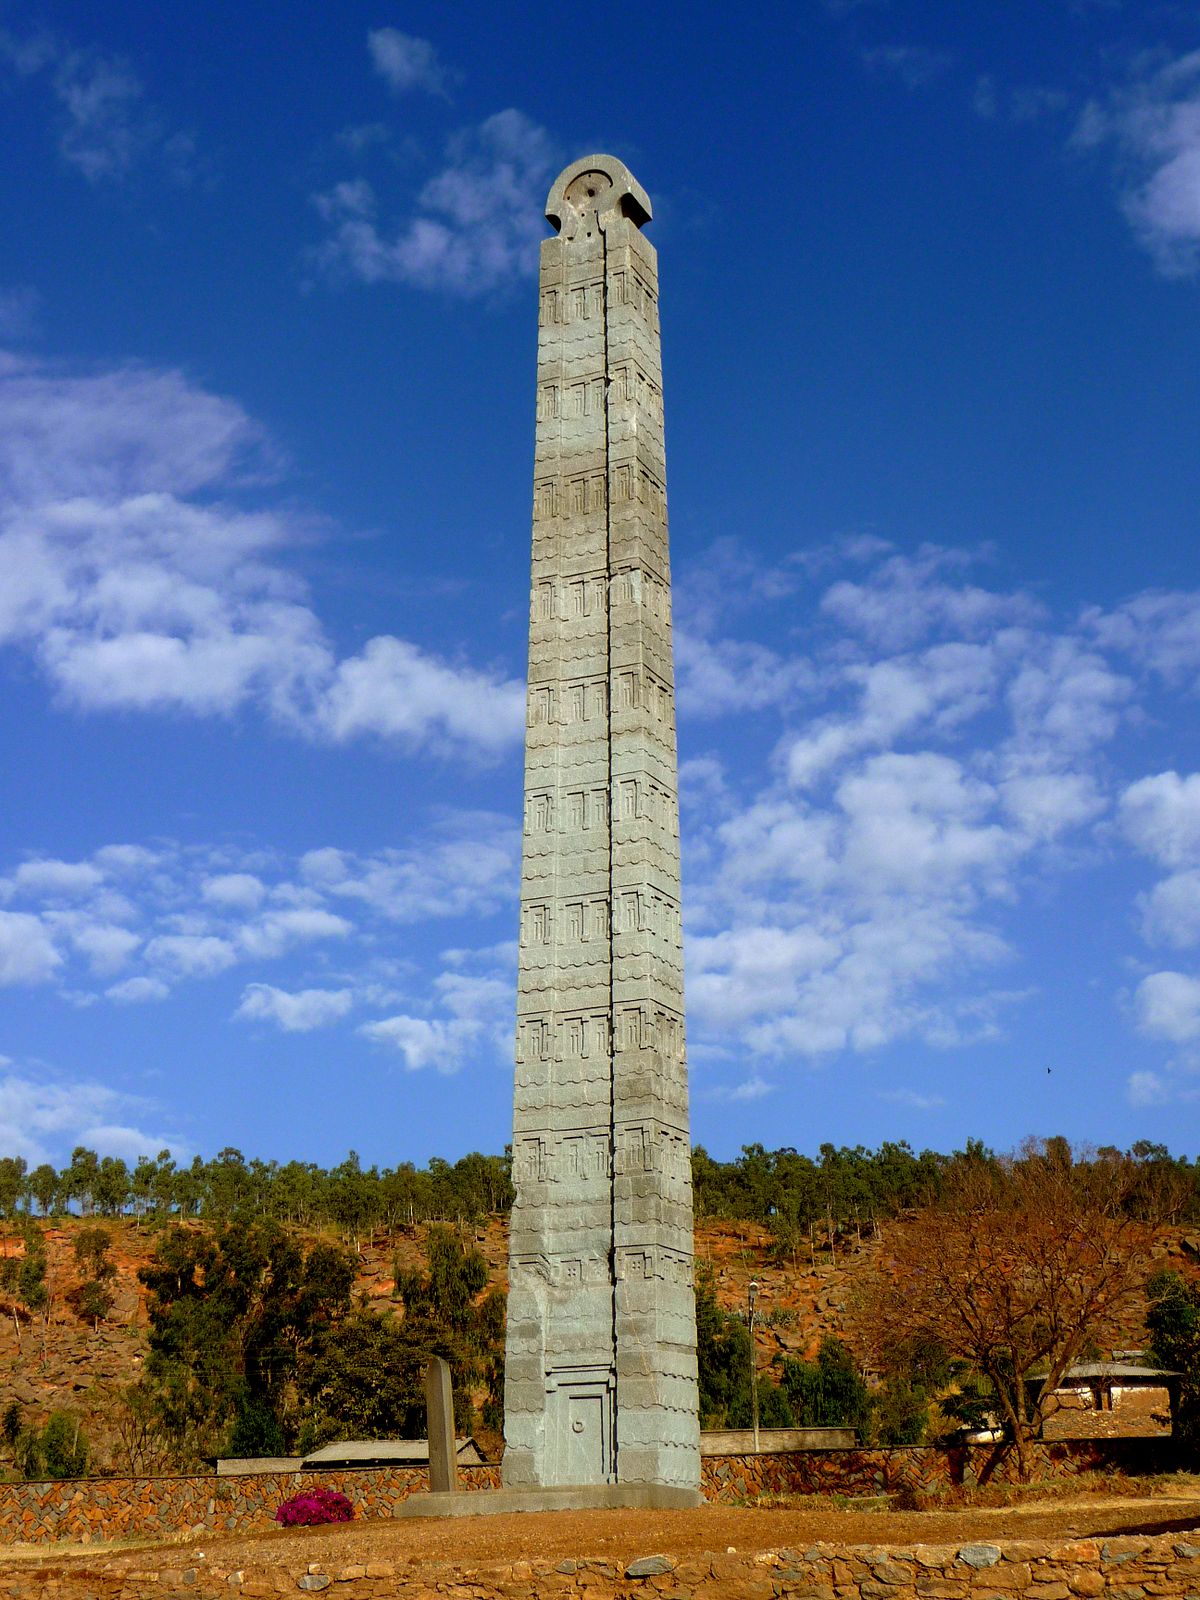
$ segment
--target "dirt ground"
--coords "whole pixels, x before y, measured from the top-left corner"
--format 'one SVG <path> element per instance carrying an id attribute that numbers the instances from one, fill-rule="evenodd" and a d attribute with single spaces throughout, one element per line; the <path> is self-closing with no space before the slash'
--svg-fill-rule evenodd
<path id="1" fill-rule="evenodd" d="M 0 1557 L 0 1571 L 11 1562 L 69 1570 L 73 1565 L 94 1566 L 98 1558 L 142 1568 L 155 1550 L 169 1552 L 169 1565 L 204 1564 L 227 1569 L 267 1565 L 296 1568 L 314 1562 L 328 1566 L 373 1560 L 404 1563 L 421 1570 L 442 1566 L 485 1567 L 523 1560 L 557 1561 L 595 1557 L 627 1561 L 656 1552 L 682 1557 L 705 1552 L 773 1550 L 822 1543 L 878 1545 L 944 1544 L 1013 1539 L 1067 1539 L 1130 1533 L 1151 1534 L 1200 1529 L 1200 1481 L 1132 1499 L 1079 1496 L 996 1507 L 913 1512 L 840 1510 L 807 1499 L 769 1507 L 706 1506 L 688 1511 L 586 1511 L 438 1519 L 374 1520 L 323 1528 L 282 1530 L 224 1536 L 202 1535 L 165 1545 L 141 1543 L 118 1556 L 111 1546 L 8 1549 Z"/>

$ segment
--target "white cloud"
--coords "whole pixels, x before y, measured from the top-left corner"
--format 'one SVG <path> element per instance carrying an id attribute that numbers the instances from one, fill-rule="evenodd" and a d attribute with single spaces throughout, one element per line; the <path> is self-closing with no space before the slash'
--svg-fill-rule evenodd
<path id="1" fill-rule="evenodd" d="M 266 889 L 260 878 L 250 873 L 241 872 L 219 874 L 205 880 L 201 885 L 201 893 L 205 900 L 223 909 L 253 911 L 260 905 L 266 894 Z"/>
<path id="2" fill-rule="evenodd" d="M 108 998 L 123 1004 L 140 1004 L 160 1001 L 166 999 L 170 993 L 169 986 L 160 979 L 143 976 L 137 976 L 110 986 L 105 992 Z"/>
<path id="3" fill-rule="evenodd" d="M 189 134 L 171 131 L 147 102 L 142 84 L 126 60 L 89 48 L 79 48 L 48 31 L 20 37 L 0 29 L 0 60 L 19 78 L 38 84 L 48 90 L 55 108 L 60 155 L 92 184 L 125 182 L 140 164 L 153 160 L 175 181 L 189 182 L 194 168 L 194 141 Z"/>
<path id="4" fill-rule="evenodd" d="M 339 145 L 355 154 L 376 146 L 387 144 L 391 138 L 391 131 L 383 122 L 374 122 L 347 126 L 338 132 L 335 138 Z"/>
<path id="5" fill-rule="evenodd" d="M 0 341 L 20 341 L 31 337 L 36 330 L 40 297 L 35 290 L 27 286 L 0 286 Z"/>
<path id="6" fill-rule="evenodd" d="M 486 294 L 536 271 L 539 245 L 546 232 L 542 212 L 547 188 L 560 160 L 549 134 L 517 109 L 507 109 L 456 135 L 449 142 L 446 165 L 425 184 L 418 198 L 416 212 L 392 231 L 381 228 L 376 193 L 364 180 L 344 181 L 312 199 L 330 232 L 312 255 L 317 268 L 333 276 L 348 275 L 369 283 L 398 283 L 471 297 Z"/>
<path id="7" fill-rule="evenodd" d="M 754 1074 L 733 1087 L 717 1086 L 705 1091 L 705 1099 L 736 1103 L 754 1102 L 774 1092 L 774 1085 L 758 1074 Z"/>
<path id="8" fill-rule="evenodd" d="M 520 739 L 524 693 L 519 680 L 440 660 L 407 640 L 377 637 L 358 655 L 339 660 L 300 584 L 280 561 L 286 548 L 313 536 L 313 524 L 292 511 L 240 510 L 227 498 L 265 485 L 278 466 L 259 429 L 235 403 L 198 389 L 176 373 L 130 368 L 99 374 L 74 374 L 11 359 L 0 361 L 0 563 L 7 577 L 0 598 L 0 642 L 31 652 L 62 699 L 85 709 L 227 715 L 254 706 L 278 724 L 311 739 L 340 742 L 367 735 L 448 753 L 466 750 L 491 759 Z"/>
<path id="9" fill-rule="evenodd" d="M 1029 124 L 1068 110 L 1071 104 L 1071 96 L 1065 91 L 1056 87 L 1043 85 L 1023 85 L 1002 90 L 990 75 L 982 75 L 976 81 L 972 98 L 972 106 L 977 115 L 989 121 L 1001 113 L 1014 123 Z"/>
<path id="10" fill-rule="evenodd" d="M 44 983 L 54 977 L 63 960 L 40 919 L 29 914 L 0 911 L 0 986 Z"/>
<path id="11" fill-rule="evenodd" d="M 390 636 L 369 640 L 361 653 L 340 663 L 324 695 L 320 711 L 321 722 L 338 742 L 366 733 L 413 744 L 437 739 L 465 744 L 491 755 L 510 747 L 519 739 L 524 720 L 525 686 L 515 679 L 504 682 L 464 667 L 454 668 L 432 659 L 410 643 Z"/>
<path id="12" fill-rule="evenodd" d="M 1164 944 L 1178 948 L 1188 948 L 1200 943 L 1200 870 L 1194 869 L 1171 875 L 1154 886 L 1143 902 L 1143 936 L 1152 944 Z"/>
<path id="13" fill-rule="evenodd" d="M 62 1165 L 75 1145 L 82 1144 L 103 1154 L 135 1157 L 142 1153 L 153 1154 L 167 1146 L 182 1155 L 183 1147 L 175 1136 L 161 1132 L 146 1134 L 136 1127 L 112 1120 L 117 1114 L 140 1114 L 149 1109 L 143 1102 L 92 1080 L 54 1080 L 41 1071 L 36 1078 L 17 1072 L 7 1072 L 0 1076 L 0 1151 L 23 1156 L 31 1166 L 50 1160 Z"/>
<path id="14" fill-rule="evenodd" d="M 1127 1098 L 1132 1105 L 1141 1107 L 1168 1103 L 1173 1097 L 1169 1084 L 1161 1074 L 1147 1070 L 1131 1073 L 1127 1080 Z"/>
<path id="15" fill-rule="evenodd" d="M 430 1066 L 442 1074 L 454 1073 L 462 1066 L 465 1053 L 478 1036 L 479 1028 L 468 1021 L 421 1018 L 403 1013 L 359 1027 L 358 1031 L 373 1042 L 393 1047 L 402 1057 L 407 1070 L 416 1071 Z"/>
<path id="16" fill-rule="evenodd" d="M 936 1110 L 945 1106 L 947 1100 L 941 1095 L 924 1093 L 907 1088 L 900 1088 L 895 1090 L 880 1091 L 879 1098 L 886 1101 L 920 1111 Z"/>
<path id="17" fill-rule="evenodd" d="M 1079 828 L 1097 818 L 1107 807 L 1108 801 L 1100 791 L 1094 774 L 1078 772 L 1021 772 L 1019 766 L 1014 775 L 1002 779 L 998 786 L 1005 811 L 1025 836 L 1037 841 L 1049 841 L 1070 830 Z"/>
<path id="18" fill-rule="evenodd" d="M 872 48 L 863 52 L 862 59 L 865 66 L 872 71 L 897 76 L 907 89 L 914 90 L 927 87 L 951 69 L 954 63 L 953 55 L 943 52 L 935 52 L 922 45 L 898 45 Z"/>
<path id="19" fill-rule="evenodd" d="M 79 1140 L 85 1147 L 95 1149 L 99 1154 L 120 1157 L 133 1166 L 141 1156 L 155 1157 L 165 1148 L 170 1150 L 177 1160 L 190 1155 L 190 1150 L 176 1136 L 162 1133 L 148 1133 L 137 1127 L 125 1124 L 99 1123 L 86 1126 L 80 1130 Z"/>
<path id="20" fill-rule="evenodd" d="M 929 547 L 908 558 L 876 542 L 805 567 L 807 576 L 822 576 L 832 561 L 854 561 L 862 576 L 832 582 L 819 602 L 825 632 L 805 631 L 805 702 L 797 710 L 779 702 L 790 728 L 777 745 L 777 777 L 755 793 L 702 763 L 706 804 L 689 808 L 688 993 L 696 1049 L 762 1057 L 870 1051 L 911 1034 L 940 1049 L 998 1035 L 1004 1011 L 1024 1002 L 1029 991 L 995 989 L 987 970 L 1015 956 L 1001 920 L 1031 879 L 1069 862 L 1061 843 L 1102 816 L 1109 805 L 1107 766 L 1096 753 L 1114 741 L 1137 687 L 1090 638 L 1069 627 L 1055 633 L 1041 607 L 1022 593 L 990 592 L 972 581 L 971 557 Z M 699 613 L 710 633 L 719 626 L 722 599 L 701 590 Z M 773 597 L 761 591 L 756 606 L 791 600 L 795 583 L 781 569 Z M 724 568 L 736 563 L 736 552 L 720 552 Z"/>
<path id="21" fill-rule="evenodd" d="M 838 955 L 837 941 L 813 928 L 750 926 L 725 930 L 712 936 L 696 935 L 688 943 L 688 999 L 698 1016 L 717 1018 L 725 1030 L 770 1013 L 795 1009 L 800 1003 L 805 984 Z"/>
<path id="22" fill-rule="evenodd" d="M 888 554 L 874 565 L 868 577 L 858 582 L 842 580 L 833 584 L 822 599 L 821 610 L 845 628 L 883 649 L 900 650 L 935 632 L 968 639 L 990 636 L 1003 625 L 1032 624 L 1040 619 L 1043 609 L 1025 593 L 996 593 L 962 580 L 974 558 L 968 553 L 925 544 L 914 555 Z"/>
<path id="23" fill-rule="evenodd" d="M 372 1042 L 398 1051 L 407 1070 L 415 1071 L 430 1067 L 445 1075 L 459 1070 L 470 1055 L 484 1048 L 493 1059 L 510 1060 L 514 1026 L 514 948 L 507 945 L 483 950 L 445 952 L 446 967 L 432 984 L 432 1005 L 426 1002 L 424 1009 L 431 1012 L 435 1006 L 441 1014 L 419 1015 L 415 1008 L 362 1025 L 357 1031 Z"/>
<path id="24" fill-rule="evenodd" d="M 298 863 L 302 881 L 341 901 L 361 901 L 386 918 L 399 922 L 490 912 L 515 898 L 520 842 L 519 830 L 511 819 L 495 813 L 452 813 L 406 849 L 391 849 L 364 856 L 328 847 L 307 852 Z"/>
<path id="25" fill-rule="evenodd" d="M 1181 776 L 1172 770 L 1138 780 L 1126 789 L 1120 799 L 1120 819 L 1126 835 L 1141 852 L 1167 867 L 1178 867 L 1200 861 L 1200 773 Z"/>
<path id="26" fill-rule="evenodd" d="M 87 894 L 96 888 L 103 879 L 103 872 L 88 861 L 71 863 L 53 859 L 37 859 L 23 862 L 8 880 L 0 880 L 0 893 L 6 888 L 11 896 L 73 899 Z"/>
<path id="27" fill-rule="evenodd" d="M 1122 710 L 1134 694 L 1134 685 L 1128 677 L 1118 672 L 1102 656 L 1071 637 L 1029 639 L 1007 693 L 1013 720 L 1013 743 L 1027 763 L 1031 761 L 1038 766 L 1057 765 L 1114 738 Z"/>
<path id="28" fill-rule="evenodd" d="M 305 907 L 289 910 L 268 912 L 256 922 L 239 929 L 237 940 L 239 947 L 250 956 L 262 959 L 278 957 L 294 945 L 325 939 L 345 939 L 352 931 L 352 925 L 343 917 L 318 907 Z"/>
<path id="29" fill-rule="evenodd" d="M 257 983 L 246 986 L 235 1015 L 239 1019 L 272 1021 L 286 1032 L 305 1032 L 330 1024 L 345 1015 L 354 1005 L 353 992 L 347 988 L 333 990 L 312 988 L 296 992 L 290 992 L 265 984 Z"/>
<path id="30" fill-rule="evenodd" d="M 1200 1039 L 1200 979 L 1174 971 L 1160 971 L 1141 980 L 1135 996 L 1139 1025 L 1146 1035 L 1180 1044 Z"/>
<path id="31" fill-rule="evenodd" d="M 102 991 L 112 1001 L 129 1004 L 165 999 L 176 981 L 214 979 L 238 966 L 287 959 L 325 961 L 321 946 L 350 946 L 376 975 L 355 981 L 354 995 L 378 1004 L 386 986 L 377 981 L 388 960 L 377 953 L 381 926 L 466 916 L 485 917 L 515 901 L 520 835 L 514 820 L 491 812 L 442 812 L 431 826 L 413 829 L 407 847 L 363 855 L 325 846 L 292 861 L 263 850 L 159 842 L 154 849 L 131 845 L 104 846 L 82 863 L 36 862 L 22 881 L 22 910 L 0 910 L 0 984 L 59 982 L 59 994 L 75 1005 L 97 1000 L 86 980 L 122 975 Z M 457 1013 L 452 997 L 468 983 L 462 973 L 452 972 L 433 987 L 439 1003 Z M 0 878 L 0 897 L 12 898 L 19 871 Z"/>
<path id="32" fill-rule="evenodd" d="M 966 975 L 1009 954 L 1003 938 L 977 918 L 987 903 L 1008 898 L 1024 844 L 998 821 L 996 792 L 943 754 L 874 755 L 845 776 L 826 809 L 766 795 L 720 822 L 708 842 L 709 875 L 693 902 L 687 949 L 689 1006 L 701 1043 L 733 1037 L 742 1053 L 819 1055 L 849 1049 L 866 1051 L 913 1032 L 940 1046 L 994 1033 L 996 1012 L 1004 997 L 953 994 Z"/>
<path id="33" fill-rule="evenodd" d="M 393 92 L 401 94 L 417 89 L 436 94 L 445 93 L 446 73 L 438 58 L 436 49 L 430 41 L 404 33 L 393 27 L 385 27 L 368 32 L 368 48 L 374 68 L 383 78 Z"/>
<path id="34" fill-rule="evenodd" d="M 175 935 L 161 935 L 151 940 L 146 947 L 146 957 L 152 963 L 160 965 L 177 975 L 185 977 L 206 977 L 216 975 L 235 964 L 238 956 L 234 947 L 227 939 L 214 935 L 179 934 Z"/>
<path id="35" fill-rule="evenodd" d="M 1102 647 L 1128 653 L 1134 661 L 1159 675 L 1169 685 L 1200 690 L 1200 592 L 1151 591 L 1136 596 L 1107 613 L 1095 607 L 1085 610 L 1082 621 Z"/>
<path id="36" fill-rule="evenodd" d="M 847 819 L 844 862 L 863 893 L 875 896 L 900 892 L 955 896 L 967 882 L 983 893 L 1002 892 L 1005 875 L 1021 846 L 1000 823 L 991 820 L 997 796 L 991 787 L 967 776 L 956 760 L 926 752 L 919 755 L 886 754 L 873 758 L 840 785 L 837 800 Z"/>
<path id="37" fill-rule="evenodd" d="M 1133 82 L 1085 106 L 1073 138 L 1079 148 L 1113 147 L 1116 153 L 1122 207 L 1141 245 L 1151 253 L 1159 270 L 1168 277 L 1190 276 L 1200 269 L 1200 49 L 1173 60 L 1143 57 Z"/>
<path id="38" fill-rule="evenodd" d="M 925 728 L 943 734 L 975 716 L 995 698 L 1000 680 L 1000 658 L 994 646 L 948 641 L 918 655 L 894 657 L 844 668 L 844 680 L 859 690 L 859 705 L 851 715 L 835 715 L 815 721 L 802 735 L 783 742 L 788 778 L 797 787 L 809 787 L 849 758 L 867 750 L 884 748 Z"/>
<path id="39" fill-rule="evenodd" d="M 141 943 L 141 936 L 119 925 L 95 921 L 75 915 L 61 920 L 49 918 L 50 924 L 56 931 L 60 928 L 75 949 L 86 957 L 94 974 L 105 975 L 114 973 L 123 968 Z"/>
<path id="40" fill-rule="evenodd" d="M 684 715 L 713 716 L 789 703 L 812 686 L 813 674 L 810 664 L 799 658 L 786 659 L 758 642 L 707 638 L 677 629 L 674 638 L 677 696 L 680 710 Z"/>

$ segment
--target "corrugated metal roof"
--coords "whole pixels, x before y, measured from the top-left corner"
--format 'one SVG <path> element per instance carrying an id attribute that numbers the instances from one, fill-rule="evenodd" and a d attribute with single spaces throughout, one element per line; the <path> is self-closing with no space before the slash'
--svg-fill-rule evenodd
<path id="1" fill-rule="evenodd" d="M 430 1457 L 427 1439 L 403 1440 L 337 1441 L 326 1445 L 306 1456 L 303 1463 L 305 1470 L 314 1467 L 384 1465 L 425 1465 Z M 475 1464 L 482 1458 L 473 1440 L 467 1438 L 456 1440 L 457 1457 L 461 1464 Z"/>
<path id="2" fill-rule="evenodd" d="M 1062 1381 L 1106 1379 L 1162 1379 L 1179 1376 L 1176 1372 L 1165 1369 L 1123 1362 L 1109 1362 L 1081 1363 L 1069 1367 Z"/>

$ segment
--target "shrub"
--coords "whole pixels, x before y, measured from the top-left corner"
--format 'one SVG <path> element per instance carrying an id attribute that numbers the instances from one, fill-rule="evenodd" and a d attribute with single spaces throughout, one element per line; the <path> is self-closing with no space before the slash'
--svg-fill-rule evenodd
<path id="1" fill-rule="evenodd" d="M 353 1519 L 353 1506 L 346 1496 L 330 1489 L 318 1487 L 312 1490 L 301 1492 L 283 1503 L 276 1512 L 274 1520 L 286 1526 L 309 1526 L 348 1521 Z"/>
<path id="2" fill-rule="evenodd" d="M 88 1442 L 81 1428 L 79 1418 L 69 1411 L 56 1410 L 51 1415 L 41 1435 L 40 1446 L 42 1462 L 48 1478 L 61 1479 L 81 1477 L 87 1474 L 90 1453 Z"/>

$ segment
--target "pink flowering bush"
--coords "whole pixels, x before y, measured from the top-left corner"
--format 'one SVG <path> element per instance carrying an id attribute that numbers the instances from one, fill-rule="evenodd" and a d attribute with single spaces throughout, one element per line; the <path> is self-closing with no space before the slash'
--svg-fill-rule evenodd
<path id="1" fill-rule="evenodd" d="M 298 1493 L 283 1503 L 276 1512 L 274 1520 L 286 1526 L 308 1526 L 350 1521 L 354 1518 L 353 1505 L 346 1496 L 328 1488 L 320 1487 Z"/>

